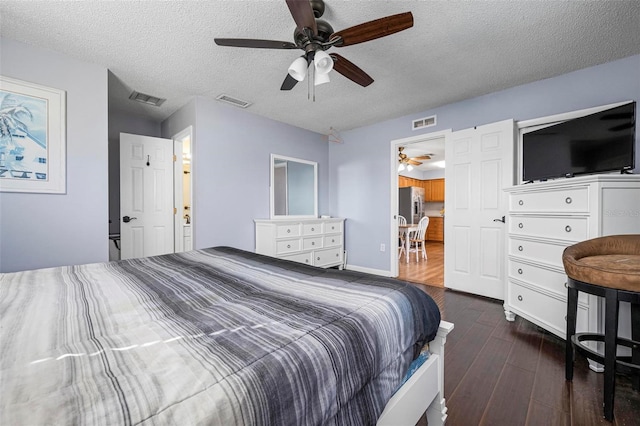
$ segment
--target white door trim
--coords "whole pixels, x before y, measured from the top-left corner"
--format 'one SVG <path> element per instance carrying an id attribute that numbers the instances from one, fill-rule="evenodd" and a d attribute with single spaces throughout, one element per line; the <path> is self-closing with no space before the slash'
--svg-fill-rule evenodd
<path id="1" fill-rule="evenodd" d="M 389 237 L 390 277 L 398 277 L 398 255 L 395 242 L 397 239 L 397 226 L 398 204 L 398 173 L 397 169 L 398 165 L 397 161 L 398 146 L 408 144 L 444 138 L 452 132 L 452 129 L 445 129 L 447 130 L 438 131 L 390 141 L 390 167 L 389 171 L 390 175 L 390 186 Z"/>

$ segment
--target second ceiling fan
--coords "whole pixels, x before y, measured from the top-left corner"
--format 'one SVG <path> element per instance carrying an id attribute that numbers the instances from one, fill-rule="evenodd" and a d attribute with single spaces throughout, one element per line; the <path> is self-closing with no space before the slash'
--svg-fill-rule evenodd
<path id="1" fill-rule="evenodd" d="M 298 82 L 303 80 L 308 68 L 313 62 L 315 71 L 315 85 L 328 82 L 328 73 L 332 68 L 347 78 L 364 87 L 370 85 L 374 80 L 360 68 L 345 58 L 335 53 L 328 54 L 324 52 L 332 47 L 344 47 L 376 39 L 402 31 L 413 26 L 413 17 L 411 12 L 407 12 L 389 16 L 364 23 L 335 32 L 329 23 L 319 18 L 323 15 L 325 8 L 324 0 L 286 0 L 287 5 L 297 26 L 294 35 L 294 42 L 237 38 L 214 38 L 215 44 L 222 46 L 273 49 L 302 49 L 305 53 L 293 62 L 286 77 L 281 86 L 281 90 L 291 90 Z"/>

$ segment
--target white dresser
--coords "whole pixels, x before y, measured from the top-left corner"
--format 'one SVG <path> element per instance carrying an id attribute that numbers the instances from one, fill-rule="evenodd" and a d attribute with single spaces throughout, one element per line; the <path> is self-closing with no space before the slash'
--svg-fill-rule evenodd
<path id="1" fill-rule="evenodd" d="M 640 233 L 640 175 L 595 175 L 521 185 L 508 188 L 509 206 L 507 246 L 507 280 L 504 307 L 507 319 L 513 321 L 517 314 L 564 339 L 566 335 L 566 278 L 562 262 L 562 254 L 565 247 L 580 241 L 607 235 Z M 603 312 L 600 297 L 579 293 L 577 331 L 602 332 Z M 627 334 L 622 330 L 629 327 L 626 320 L 620 320 L 620 334 Z M 621 311 L 627 309 L 628 316 L 628 307 L 621 306 Z"/>
<path id="2" fill-rule="evenodd" d="M 256 253 L 257 253 L 321 267 L 343 266 L 344 258 L 344 219 L 338 218 L 323 218 L 319 219 L 255 220 Z"/>

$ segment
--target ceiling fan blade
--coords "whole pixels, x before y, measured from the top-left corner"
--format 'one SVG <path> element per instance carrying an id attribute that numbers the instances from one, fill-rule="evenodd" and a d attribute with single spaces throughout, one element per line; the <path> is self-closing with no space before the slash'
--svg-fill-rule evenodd
<path id="1" fill-rule="evenodd" d="M 287 74 L 287 75 L 281 86 L 280 90 L 290 90 L 299 82 L 289 74 Z"/>
<path id="2" fill-rule="evenodd" d="M 337 54 L 332 53 L 331 56 L 334 61 L 334 65 L 333 69 L 347 78 L 364 87 L 366 87 L 371 84 L 374 80 L 360 68 L 348 60 Z"/>
<path id="3" fill-rule="evenodd" d="M 431 159 L 431 156 L 427 155 L 422 155 L 424 156 L 412 157 L 413 160 L 427 160 Z"/>
<path id="4" fill-rule="evenodd" d="M 330 38 L 340 37 L 343 40 L 335 45 L 337 47 L 347 46 L 368 41 L 379 38 L 399 32 L 409 28 L 413 26 L 413 17 L 411 12 L 407 12 L 393 15 L 364 23 L 333 33 Z"/>
<path id="5" fill-rule="evenodd" d="M 412 165 L 420 165 L 423 163 L 410 159 L 406 161 L 408 162 L 407 163 L 411 164 Z"/>
<path id="6" fill-rule="evenodd" d="M 303 30 L 305 28 L 312 29 L 313 35 L 317 35 L 317 27 L 311 3 L 307 0 L 286 0 L 287 5 L 296 24 L 299 30 Z"/>
<path id="7" fill-rule="evenodd" d="M 296 49 L 299 47 L 295 44 L 290 42 L 281 41 L 250 39 L 234 38 L 214 38 L 215 44 L 222 46 L 254 48 L 273 49 Z"/>

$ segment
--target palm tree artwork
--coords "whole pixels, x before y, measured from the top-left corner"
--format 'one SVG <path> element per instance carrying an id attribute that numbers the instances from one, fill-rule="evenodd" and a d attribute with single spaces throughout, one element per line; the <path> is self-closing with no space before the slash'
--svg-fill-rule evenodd
<path id="1" fill-rule="evenodd" d="M 0 179 L 26 179 L 47 180 L 47 155 L 46 132 L 34 132 L 34 129 L 46 129 L 46 100 L 10 92 L 0 91 Z"/>

